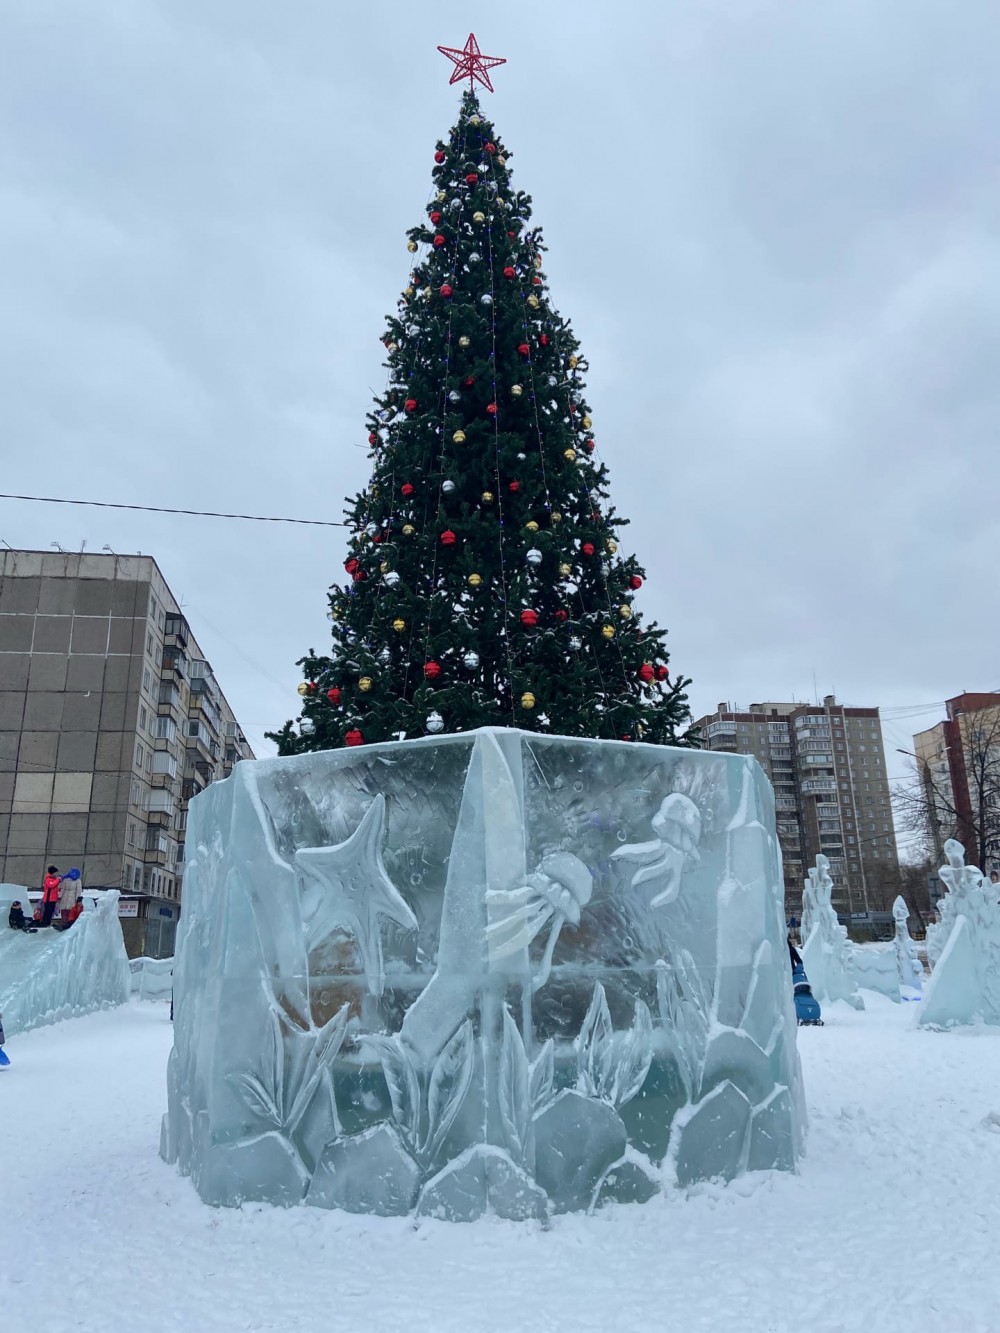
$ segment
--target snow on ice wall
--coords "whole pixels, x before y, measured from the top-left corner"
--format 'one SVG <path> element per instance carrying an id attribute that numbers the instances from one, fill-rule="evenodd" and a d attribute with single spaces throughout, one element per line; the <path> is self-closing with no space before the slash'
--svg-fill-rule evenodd
<path id="1" fill-rule="evenodd" d="M 928 930 L 928 945 L 934 937 L 936 959 L 919 1014 L 919 1024 L 934 1028 L 944 1028 L 980 1022 L 1000 1026 L 1000 909 L 996 885 L 991 884 L 977 867 L 965 865 L 965 846 L 954 840 L 948 840 L 943 847 L 949 864 L 938 871 L 949 892 L 937 903 L 942 921 Z"/>
<path id="2" fill-rule="evenodd" d="M 742 756 L 484 730 L 470 734 L 242 763 L 191 803 L 183 914 L 174 969 L 175 1024 L 160 1152 L 190 1176 L 205 1202 L 233 1205 L 247 1199 L 469 1221 L 488 1211 L 510 1218 L 539 1217 L 611 1201 L 645 1201 L 666 1185 L 796 1165 L 805 1125 L 771 788 L 754 761 Z"/>
<path id="3" fill-rule="evenodd" d="M 26 904 L 25 890 L 9 891 L 16 886 L 0 886 L 0 1005 L 6 1036 L 128 1001 L 130 986 L 128 961 L 117 911 L 118 891 L 104 892 L 95 903 L 87 898 L 84 913 L 70 930 L 61 932 L 48 928 L 29 934 L 8 929 L 7 920 L 10 904 L 16 897 Z"/>

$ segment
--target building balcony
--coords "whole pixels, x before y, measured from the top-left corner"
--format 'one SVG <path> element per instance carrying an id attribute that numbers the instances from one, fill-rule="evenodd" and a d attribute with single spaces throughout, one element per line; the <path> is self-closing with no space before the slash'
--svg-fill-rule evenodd
<path id="1" fill-rule="evenodd" d="M 802 793 L 808 795 L 824 793 L 835 793 L 837 789 L 836 781 L 832 778 L 815 778 L 804 781 L 801 785 L 801 789 Z"/>
<path id="2" fill-rule="evenodd" d="M 793 810 L 797 808 L 797 802 L 794 798 L 782 797 L 776 797 L 775 802 L 776 808 L 780 810 Z"/>
<path id="3" fill-rule="evenodd" d="M 150 780 L 153 788 L 165 789 L 171 791 L 176 780 L 176 775 L 165 772 L 160 773 L 154 772 L 151 776 Z"/>
<path id="4" fill-rule="evenodd" d="M 802 754 L 799 761 L 802 767 L 809 768 L 832 768 L 834 763 L 832 754 L 828 752 L 818 752 L 806 753 Z"/>
<path id="5" fill-rule="evenodd" d="M 173 812 L 165 810 L 151 810 L 146 813 L 147 823 L 147 827 L 152 826 L 165 829 L 170 827 L 173 819 Z"/>
<path id="6" fill-rule="evenodd" d="M 736 736 L 737 732 L 737 723 L 730 721 L 717 721 L 708 725 L 706 733 L 709 737 L 724 736 Z"/>

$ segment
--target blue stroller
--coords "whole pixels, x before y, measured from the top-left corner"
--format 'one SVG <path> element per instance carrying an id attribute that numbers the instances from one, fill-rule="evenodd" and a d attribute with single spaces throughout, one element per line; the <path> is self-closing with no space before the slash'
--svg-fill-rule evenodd
<path id="1" fill-rule="evenodd" d="M 789 940 L 789 948 L 792 970 L 793 995 L 797 1021 L 799 1026 L 823 1026 L 820 1005 L 813 995 L 800 955 Z"/>

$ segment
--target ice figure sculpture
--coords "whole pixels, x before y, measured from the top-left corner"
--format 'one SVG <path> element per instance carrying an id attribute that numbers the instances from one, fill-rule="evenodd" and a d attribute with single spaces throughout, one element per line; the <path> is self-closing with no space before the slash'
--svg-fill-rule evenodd
<path id="1" fill-rule="evenodd" d="M 175 1024 L 160 1152 L 190 1176 L 204 1201 L 232 1205 L 248 1199 L 470 1221 L 488 1211 L 509 1218 L 536 1218 L 613 1201 L 645 1201 L 668 1184 L 796 1165 L 805 1122 L 782 914 L 782 884 L 770 786 L 752 759 L 624 743 L 581 741 L 499 729 L 242 764 L 191 803 L 185 897 L 174 971 Z"/>
<path id="2" fill-rule="evenodd" d="M 833 882 L 829 872 L 829 859 L 820 853 L 813 867 L 808 870 L 808 880 L 803 893 L 802 932 L 803 944 L 802 952 L 803 964 L 815 996 L 822 1001 L 845 1000 L 856 1009 L 864 1009 L 864 1000 L 858 993 L 853 964 L 854 949 L 848 937 L 846 928 L 840 924 L 831 901 Z"/>
<path id="3" fill-rule="evenodd" d="M 924 969 L 919 957 L 918 947 L 911 937 L 908 930 L 909 908 L 901 895 L 894 900 L 892 911 L 895 924 L 894 945 L 896 954 L 899 985 L 921 993 L 924 979 Z"/>
<path id="4" fill-rule="evenodd" d="M 995 886 L 986 881 L 979 868 L 965 865 L 965 848 L 960 842 L 950 839 L 943 846 L 948 863 L 938 874 L 949 890 L 939 904 L 942 920 L 935 929 L 938 933 L 947 925 L 951 930 L 938 954 L 919 1014 L 919 1024 L 942 1029 L 979 1022 L 1000 1026 L 1000 913 Z"/>
<path id="5" fill-rule="evenodd" d="M 18 897 L 24 906 L 27 902 L 26 890 L 4 884 L 0 889 L 0 1008 L 7 1036 L 102 1008 L 122 1004 L 128 1001 L 131 981 L 128 961 L 117 911 L 118 891 L 108 891 L 95 899 L 85 898 L 85 912 L 69 930 L 60 932 L 49 927 L 30 934 L 7 929 L 7 917 L 12 900 Z"/>

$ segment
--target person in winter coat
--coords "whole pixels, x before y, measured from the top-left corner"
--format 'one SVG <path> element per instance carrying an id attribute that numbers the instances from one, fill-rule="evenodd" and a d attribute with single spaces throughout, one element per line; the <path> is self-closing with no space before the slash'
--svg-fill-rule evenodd
<path id="1" fill-rule="evenodd" d="M 2 1020 L 2 1014 L 0 1014 L 0 1068 L 4 1068 L 10 1065 L 10 1061 L 3 1049 L 5 1041 Z"/>
<path id="2" fill-rule="evenodd" d="M 57 867 L 50 865 L 47 869 L 47 873 L 43 881 L 43 913 L 40 925 L 44 927 L 51 926 L 53 915 L 60 897 L 62 880 Z"/>
<path id="3" fill-rule="evenodd" d="M 9 911 L 8 924 L 10 929 L 25 931 L 29 931 L 33 929 L 33 922 L 25 917 L 23 909 L 19 900 L 14 900 Z"/>
<path id="4" fill-rule="evenodd" d="M 83 900 L 82 896 L 78 896 L 73 907 L 63 914 L 62 920 L 52 922 L 52 928 L 56 930 L 63 931 L 68 930 L 76 921 L 84 911 Z"/>

